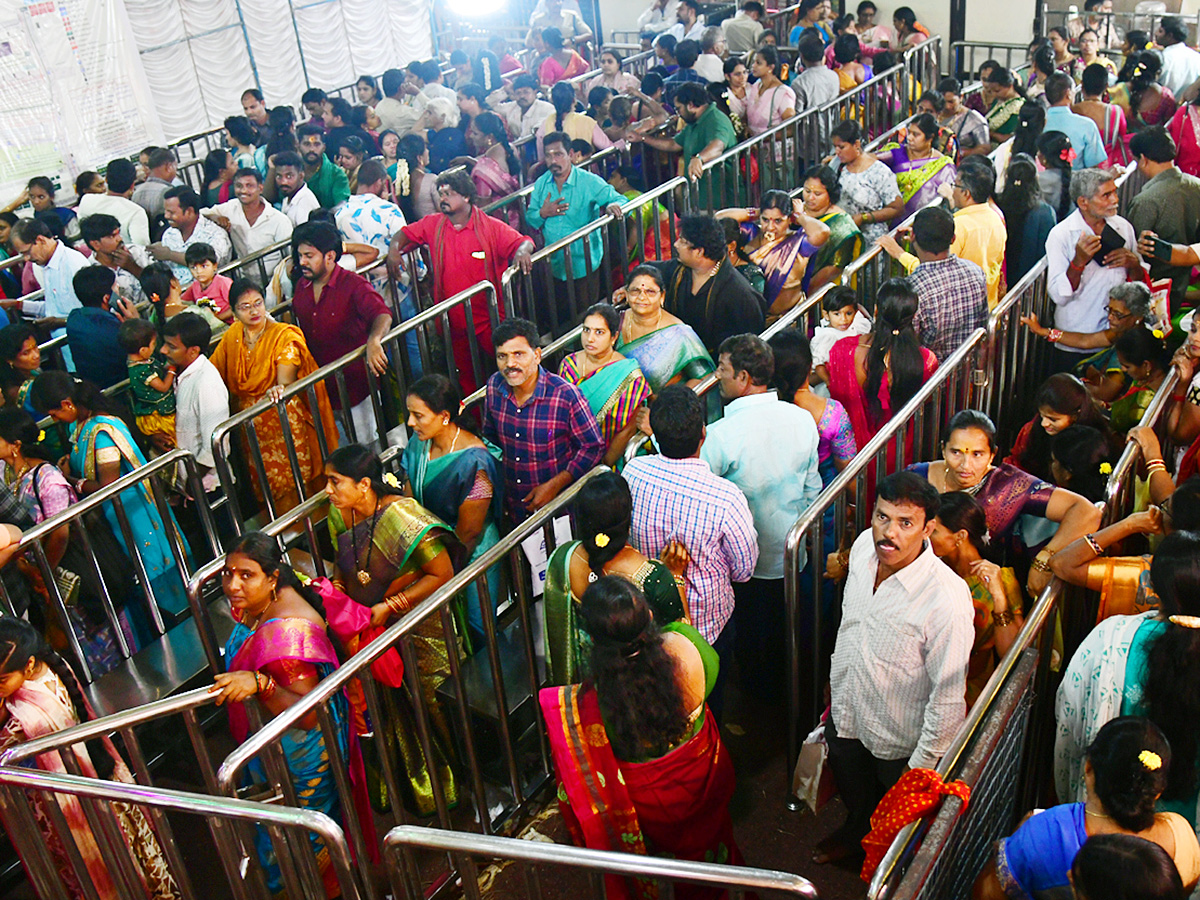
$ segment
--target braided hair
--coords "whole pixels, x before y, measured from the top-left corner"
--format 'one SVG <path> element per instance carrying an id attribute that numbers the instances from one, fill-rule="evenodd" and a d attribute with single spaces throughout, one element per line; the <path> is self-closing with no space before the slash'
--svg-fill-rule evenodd
<path id="1" fill-rule="evenodd" d="M 666 649 L 645 596 L 632 582 L 620 576 L 603 576 L 589 587 L 579 602 L 582 625 L 593 641 L 590 670 L 609 740 L 618 759 L 633 761 L 662 756 L 686 737 L 689 724 L 684 698 L 678 683 L 678 666 Z"/>

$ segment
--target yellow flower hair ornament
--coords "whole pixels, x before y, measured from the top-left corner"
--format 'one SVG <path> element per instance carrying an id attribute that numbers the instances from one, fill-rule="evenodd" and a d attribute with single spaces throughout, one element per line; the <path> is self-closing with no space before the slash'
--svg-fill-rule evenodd
<path id="1" fill-rule="evenodd" d="M 1161 768 L 1162 764 L 1161 757 L 1155 752 L 1148 750 L 1143 750 L 1138 754 L 1138 759 L 1145 768 L 1150 771 L 1156 771 Z"/>
<path id="2" fill-rule="evenodd" d="M 1154 338 L 1161 340 L 1164 338 L 1164 332 L 1160 329 L 1155 329 L 1151 331 Z"/>
<path id="3" fill-rule="evenodd" d="M 1100 464 L 1099 469 L 1100 474 L 1105 475 L 1110 475 L 1112 472 L 1112 464 L 1106 461 Z"/>
<path id="4" fill-rule="evenodd" d="M 594 540 L 596 547 L 603 549 L 610 543 L 610 539 L 608 535 L 602 532 L 595 535 Z"/>
<path id="5" fill-rule="evenodd" d="M 39 430 L 37 441 L 40 443 L 46 440 L 46 434 L 44 430 Z"/>
<path id="6" fill-rule="evenodd" d="M 394 488 L 399 489 L 401 485 L 396 475 L 390 472 L 386 472 L 383 476 L 384 483 Z"/>

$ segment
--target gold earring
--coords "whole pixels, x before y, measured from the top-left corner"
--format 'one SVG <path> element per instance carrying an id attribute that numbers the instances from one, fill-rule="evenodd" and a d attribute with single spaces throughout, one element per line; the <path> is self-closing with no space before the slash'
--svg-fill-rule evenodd
<path id="1" fill-rule="evenodd" d="M 450 422 L 450 420 L 448 416 L 444 417 L 443 418 L 443 425 L 447 427 Z"/>

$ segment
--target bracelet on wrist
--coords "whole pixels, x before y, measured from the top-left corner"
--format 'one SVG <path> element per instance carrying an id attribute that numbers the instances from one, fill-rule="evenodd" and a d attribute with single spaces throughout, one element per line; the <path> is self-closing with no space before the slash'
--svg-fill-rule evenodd
<path id="1" fill-rule="evenodd" d="M 1056 343 L 1062 340 L 1064 332 L 1059 329 L 1055 328 L 1048 331 L 1047 338 L 1050 343 Z"/>
<path id="2" fill-rule="evenodd" d="M 1054 554 L 1044 550 L 1036 556 L 1030 566 L 1039 571 L 1050 573 L 1051 569 L 1049 564 L 1049 560 Z"/>
<path id="3" fill-rule="evenodd" d="M 1076 264 L 1074 260 L 1072 259 L 1069 264 L 1069 269 L 1080 272 L 1084 271 L 1085 266 L 1081 266 Z"/>
<path id="4" fill-rule="evenodd" d="M 997 627 L 1003 627 L 1012 624 L 1015 620 L 1015 614 L 1010 610 L 1006 609 L 998 612 L 993 611 L 993 624 Z"/>
<path id="5" fill-rule="evenodd" d="M 262 700 L 269 700 L 275 693 L 277 684 L 271 675 L 266 675 L 264 684 L 259 694 Z"/>
<path id="6" fill-rule="evenodd" d="M 1089 533 L 1084 535 L 1084 539 L 1097 557 L 1104 555 L 1104 548 L 1099 544 L 1094 535 Z"/>
<path id="7" fill-rule="evenodd" d="M 1186 401 L 1187 397 L 1186 391 L 1185 393 L 1175 393 L 1171 395 L 1171 399 L 1173 402 L 1180 403 Z"/>

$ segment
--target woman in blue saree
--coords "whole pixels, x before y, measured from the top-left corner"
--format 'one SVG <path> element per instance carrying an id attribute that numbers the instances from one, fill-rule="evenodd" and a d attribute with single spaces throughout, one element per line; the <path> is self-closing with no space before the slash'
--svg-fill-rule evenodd
<path id="1" fill-rule="evenodd" d="M 94 493 L 121 477 L 147 464 L 126 423 L 112 410 L 106 397 L 90 382 L 76 380 L 66 372 L 53 371 L 37 375 L 30 396 L 38 412 L 72 428 L 69 464 L 63 466 L 64 474 L 81 498 Z M 123 491 L 120 497 L 137 548 L 130 547 L 124 538 L 114 504 L 104 503 L 104 514 L 115 535 L 121 536 L 132 558 L 135 551 L 144 564 L 157 605 L 174 617 L 188 607 L 185 590 L 186 574 L 179 571 L 172 549 L 170 533 L 174 533 L 179 547 L 187 552 L 173 514 L 164 522 L 148 484 L 144 481 Z"/>
<path id="2" fill-rule="evenodd" d="M 213 688 L 218 704 L 227 704 L 233 738 L 242 744 L 249 732 L 245 703 L 255 699 L 264 717 L 277 716 L 299 701 L 338 666 L 337 655 L 327 634 L 320 597 L 304 585 L 283 561 L 277 540 L 261 532 L 247 532 L 227 554 L 221 582 L 236 624 L 224 648 L 228 671 L 215 676 Z M 285 733 L 280 741 L 299 806 L 325 813 L 346 827 L 329 754 L 314 712 Z M 365 799 L 362 761 L 350 732 L 346 695 L 339 693 L 328 704 L 335 724 L 341 760 L 349 766 L 351 782 L 355 789 L 355 805 L 368 847 L 374 849 L 373 823 Z M 255 844 L 271 893 L 278 894 L 284 887 L 273 843 L 265 830 L 256 829 Z M 311 832 L 309 836 L 328 898 L 342 893 L 322 838 Z M 247 783 L 257 785 L 270 784 L 260 760 L 256 758 L 248 765 Z"/>
<path id="3" fill-rule="evenodd" d="M 596 418 L 607 447 L 604 463 L 620 470 L 624 462 L 624 451 L 637 428 L 638 412 L 649 400 L 651 391 L 637 361 L 616 351 L 615 347 L 620 328 L 620 318 L 615 308 L 609 303 L 597 303 L 585 312 L 581 334 L 582 350 L 565 357 L 559 367 L 559 375 L 579 388 Z"/>
<path id="4" fill-rule="evenodd" d="M 477 426 L 470 417 L 459 415 L 461 399 L 456 388 L 446 376 L 436 374 L 422 377 L 410 387 L 407 399 L 408 425 L 413 432 L 405 451 L 404 464 L 411 487 L 411 495 L 423 507 L 453 528 L 458 539 L 470 554 L 469 562 L 475 560 L 498 542 L 504 485 L 500 449 L 478 435 Z M 484 632 L 478 587 L 473 583 L 467 590 L 467 621 L 470 628 L 473 646 L 481 646 Z M 494 612 L 499 600 L 499 565 L 488 569 L 487 582 L 490 603 Z"/>
<path id="5" fill-rule="evenodd" d="M 1173 812 L 1156 812 L 1154 805 L 1168 784 L 1172 748 L 1161 730 L 1146 718 L 1124 716 L 1110 720 L 1099 731 L 1086 754 L 1087 788 L 1084 802 L 1066 803 L 1032 813 L 1011 836 L 998 842 L 995 857 L 975 883 L 972 900 L 999 898 L 1064 898 L 1073 896 L 1068 874 L 1079 850 L 1092 835 L 1117 833 L 1134 835 L 1161 845 L 1172 858 L 1189 893 L 1200 877 L 1200 848 L 1194 830 L 1182 816 Z"/>
<path id="6" fill-rule="evenodd" d="M 805 296 L 803 286 L 809 261 L 830 238 L 830 228 L 819 219 L 808 214 L 801 200 L 792 198 L 784 191 L 766 191 L 758 208 L 732 208 L 718 211 L 717 218 L 732 218 L 741 223 L 741 229 L 748 242 L 746 246 L 750 259 L 762 269 L 766 278 L 765 298 L 768 305 L 766 320 L 769 324 L 793 307 Z"/>

